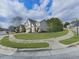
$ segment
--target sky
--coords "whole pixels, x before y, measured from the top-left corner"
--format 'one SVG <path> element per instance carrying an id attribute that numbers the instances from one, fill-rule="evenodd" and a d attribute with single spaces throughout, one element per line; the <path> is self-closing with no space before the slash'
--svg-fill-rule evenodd
<path id="1" fill-rule="evenodd" d="M 70 21 L 74 19 L 75 18 L 79 18 L 79 0 L 0 0 L 0 27 L 8 28 L 8 26 L 12 25 L 12 21 L 13 19 L 11 18 L 18 16 L 19 16 L 23 18 L 23 21 L 21 22 L 26 22 L 24 21 L 28 19 L 26 18 L 30 18 L 35 20 L 40 21 L 44 19 L 52 18 L 53 17 L 57 17 L 61 19 L 63 21 Z"/>

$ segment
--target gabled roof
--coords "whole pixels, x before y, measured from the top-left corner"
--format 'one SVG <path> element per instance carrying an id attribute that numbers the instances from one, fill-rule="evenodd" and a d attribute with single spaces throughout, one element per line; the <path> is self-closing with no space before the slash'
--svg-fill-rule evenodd
<path id="1" fill-rule="evenodd" d="M 27 19 L 25 23 L 23 24 L 26 24 L 28 20 L 33 24 L 34 24 L 35 26 L 37 21 L 31 19 Z"/>
<path id="2" fill-rule="evenodd" d="M 37 21 L 31 19 L 27 19 L 33 24 L 35 24 Z"/>
<path id="3" fill-rule="evenodd" d="M 46 20 L 43 20 L 39 23 L 43 22 L 46 22 Z"/>

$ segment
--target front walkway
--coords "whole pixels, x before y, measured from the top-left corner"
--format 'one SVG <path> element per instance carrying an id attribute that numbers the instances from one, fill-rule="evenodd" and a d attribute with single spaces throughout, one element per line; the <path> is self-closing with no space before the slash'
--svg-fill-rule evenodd
<path id="1" fill-rule="evenodd" d="M 7 47 L 0 45 L 0 53 L 3 54 L 7 55 L 11 55 L 15 53 L 17 49 L 13 48 Z"/>

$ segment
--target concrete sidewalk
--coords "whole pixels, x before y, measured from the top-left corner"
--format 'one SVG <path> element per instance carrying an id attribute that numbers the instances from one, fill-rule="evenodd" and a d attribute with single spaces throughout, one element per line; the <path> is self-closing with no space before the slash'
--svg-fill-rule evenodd
<path id="1" fill-rule="evenodd" d="M 15 53 L 17 49 L 13 48 L 7 47 L 0 45 L 0 54 L 11 55 Z"/>

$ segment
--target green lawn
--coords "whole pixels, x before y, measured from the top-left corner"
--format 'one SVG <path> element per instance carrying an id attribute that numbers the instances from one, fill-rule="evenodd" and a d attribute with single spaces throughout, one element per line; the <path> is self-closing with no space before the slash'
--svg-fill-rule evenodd
<path id="1" fill-rule="evenodd" d="M 29 40 L 33 39 L 31 40 L 35 39 L 33 40 L 38 39 L 46 39 L 58 37 L 64 35 L 68 33 L 68 30 L 63 30 L 65 31 L 56 32 L 44 33 L 36 33 L 32 34 L 34 33 L 24 34 L 18 34 L 14 36 L 18 39 L 24 39 L 28 40 L 31 39 Z"/>
<path id="2" fill-rule="evenodd" d="M 74 43 L 79 41 L 79 36 L 76 36 L 72 37 L 72 38 L 60 41 L 60 43 L 67 45 L 70 44 Z"/>
<path id="3" fill-rule="evenodd" d="M 1 41 L 0 39 L 0 44 L 4 46 L 15 48 L 44 48 L 49 47 L 49 44 L 44 42 L 45 43 L 20 43 L 10 42 L 8 38 L 9 37 L 4 37 Z"/>

